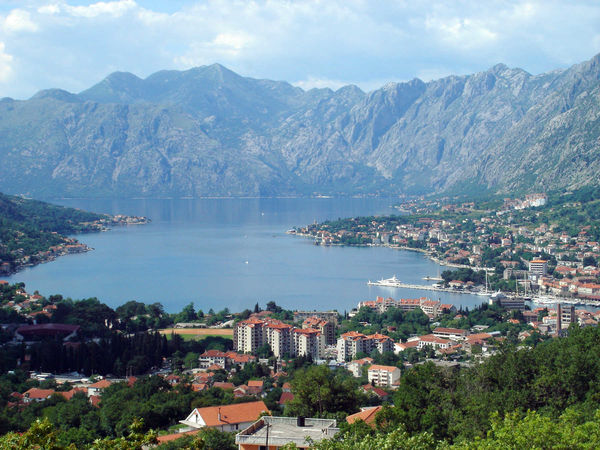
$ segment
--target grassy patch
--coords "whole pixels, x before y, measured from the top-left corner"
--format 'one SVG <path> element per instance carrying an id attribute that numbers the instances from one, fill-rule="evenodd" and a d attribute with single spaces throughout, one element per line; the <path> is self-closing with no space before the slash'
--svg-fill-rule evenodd
<path id="1" fill-rule="evenodd" d="M 233 335 L 211 334 L 205 334 L 201 335 L 193 334 L 188 334 L 178 333 L 184 341 L 198 340 L 202 340 L 208 337 L 221 337 L 227 339 L 233 339 Z M 167 340 L 171 340 L 173 334 L 169 333 L 165 333 Z"/>

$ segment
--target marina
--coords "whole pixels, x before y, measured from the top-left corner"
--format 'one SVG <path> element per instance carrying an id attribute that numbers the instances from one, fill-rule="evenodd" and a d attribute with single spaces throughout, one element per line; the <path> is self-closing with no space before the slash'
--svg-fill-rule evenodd
<path id="1" fill-rule="evenodd" d="M 366 285 L 373 286 L 388 287 L 413 289 L 426 290 L 440 292 L 448 292 L 460 294 L 468 294 L 482 296 L 488 296 L 492 293 L 488 293 L 481 291 L 473 291 L 451 288 L 447 288 L 436 285 L 427 285 L 404 283 L 398 279 L 397 279 L 395 275 L 393 277 L 373 282 L 369 280 Z"/>

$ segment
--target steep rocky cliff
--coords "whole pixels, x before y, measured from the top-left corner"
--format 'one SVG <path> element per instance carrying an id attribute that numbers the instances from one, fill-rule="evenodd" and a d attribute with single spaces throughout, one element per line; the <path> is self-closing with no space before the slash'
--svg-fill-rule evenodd
<path id="1" fill-rule="evenodd" d="M 485 72 L 464 76 L 453 76 L 426 83 L 416 79 L 406 83 L 391 83 L 367 94 L 352 85 L 337 90 L 319 89 L 304 91 L 285 82 L 244 78 L 217 64 L 184 71 L 161 71 L 143 80 L 129 73 L 115 73 L 86 91 L 75 94 L 56 89 L 43 91 L 26 101 L 0 99 L 0 191 L 45 197 L 56 196 L 215 196 L 335 194 L 464 191 L 487 189 L 495 191 L 540 190 L 598 184 L 600 178 L 600 55 L 585 63 L 537 76 L 499 64 Z"/>

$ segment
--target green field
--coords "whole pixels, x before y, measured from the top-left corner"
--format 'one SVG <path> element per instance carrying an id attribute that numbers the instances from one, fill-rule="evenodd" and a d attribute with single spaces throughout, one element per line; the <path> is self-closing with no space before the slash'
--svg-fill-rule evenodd
<path id="1" fill-rule="evenodd" d="M 208 337 L 221 337 L 223 338 L 232 340 L 233 336 L 228 335 L 212 334 L 199 335 L 185 334 L 179 334 L 184 341 L 198 340 L 202 340 Z M 172 338 L 172 334 L 164 334 L 167 338 L 167 340 L 171 340 Z"/>

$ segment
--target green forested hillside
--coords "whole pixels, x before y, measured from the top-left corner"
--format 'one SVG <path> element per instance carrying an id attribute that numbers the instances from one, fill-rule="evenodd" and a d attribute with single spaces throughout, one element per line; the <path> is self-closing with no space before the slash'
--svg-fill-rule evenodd
<path id="1" fill-rule="evenodd" d="M 57 248 L 50 254 L 44 254 L 54 247 L 79 244 L 74 240 L 64 236 L 78 232 L 98 230 L 101 226 L 99 222 L 109 217 L 107 216 L 49 204 L 44 202 L 6 195 L 0 193 L 0 274 L 12 272 L 25 264 L 33 264 L 43 261 L 61 251 Z"/>

